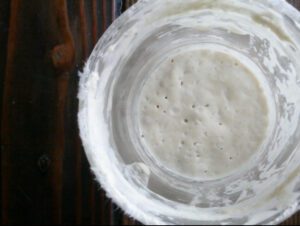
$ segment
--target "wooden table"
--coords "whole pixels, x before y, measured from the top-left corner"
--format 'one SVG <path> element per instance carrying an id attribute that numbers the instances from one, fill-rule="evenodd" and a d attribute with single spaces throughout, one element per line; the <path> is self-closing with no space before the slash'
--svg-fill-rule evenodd
<path id="1" fill-rule="evenodd" d="M 96 42 L 116 16 L 115 6 L 116 2 L 112 0 L 0 0 L 0 77 L 2 98 L 1 125 L 1 220 L 2 224 L 124 224 L 129 225 L 140 224 L 125 216 L 105 195 L 90 173 L 89 166 L 84 154 L 78 134 L 77 119 L 77 100 L 78 72 L 82 67 Z M 300 223 L 300 214 L 297 214 L 285 223 L 296 225 Z M 135 1 L 123 0 L 123 11 Z M 300 0 L 289 1 L 300 9 Z"/>

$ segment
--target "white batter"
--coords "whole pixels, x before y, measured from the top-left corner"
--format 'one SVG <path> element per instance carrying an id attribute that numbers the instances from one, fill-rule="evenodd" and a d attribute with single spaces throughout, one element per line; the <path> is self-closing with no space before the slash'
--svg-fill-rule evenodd
<path id="1" fill-rule="evenodd" d="M 224 176 L 238 169 L 246 163 L 257 153 L 265 137 L 268 124 L 268 107 L 264 93 L 258 81 L 251 71 L 238 60 L 224 53 L 211 50 L 194 50 L 181 53 L 164 61 L 160 65 L 146 82 L 142 91 L 139 107 L 139 114 L 141 137 L 150 152 L 165 166 L 179 174 L 190 177 L 203 178 L 216 178 Z"/>

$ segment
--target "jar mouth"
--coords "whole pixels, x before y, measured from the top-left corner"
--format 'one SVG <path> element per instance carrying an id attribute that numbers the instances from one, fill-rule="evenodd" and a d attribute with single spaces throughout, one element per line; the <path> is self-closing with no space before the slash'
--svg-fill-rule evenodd
<path id="1" fill-rule="evenodd" d="M 166 6 L 155 0 L 141 0 L 113 23 L 97 44 L 81 75 L 79 94 L 79 124 L 82 141 L 93 172 L 110 197 L 128 213 L 145 224 L 248 224 L 279 223 L 299 209 L 299 188 L 297 184 L 300 170 L 299 157 L 300 122 L 299 80 L 297 73 L 300 69 L 297 60 L 299 58 L 300 14 L 285 1 L 258 1 L 254 4 L 250 1 L 215 1 L 205 0 L 171 1 Z M 263 153 L 252 160 L 257 164 L 247 165 L 241 172 L 212 180 L 203 180 L 179 175 L 161 165 L 145 148 L 140 138 L 141 134 L 137 118 L 137 106 L 141 90 L 148 76 L 166 56 L 170 56 L 183 48 L 197 48 L 212 48 L 231 53 L 251 66 L 262 78 L 269 100 L 272 121 L 266 141 L 262 145 Z M 275 195 L 282 201 L 274 200 Z"/>

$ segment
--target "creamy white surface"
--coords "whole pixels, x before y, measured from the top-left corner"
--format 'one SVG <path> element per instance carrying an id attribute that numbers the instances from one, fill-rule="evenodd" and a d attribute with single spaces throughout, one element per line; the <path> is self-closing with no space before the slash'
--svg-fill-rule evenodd
<path id="1" fill-rule="evenodd" d="M 261 144 L 264 139 L 268 125 L 268 109 L 263 91 L 255 77 L 249 69 L 238 60 L 224 53 L 207 50 L 195 50 L 182 53 L 166 60 L 158 67 L 147 81 L 142 91 L 139 108 L 139 117 L 142 137 L 150 152 L 164 165 L 175 172 L 185 176 L 207 178 L 214 178 L 223 176 L 239 169 L 257 153 Z"/>

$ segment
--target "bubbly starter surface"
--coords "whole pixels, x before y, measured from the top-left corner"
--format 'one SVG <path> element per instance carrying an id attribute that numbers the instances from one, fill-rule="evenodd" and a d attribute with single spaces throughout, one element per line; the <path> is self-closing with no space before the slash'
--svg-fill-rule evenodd
<path id="1" fill-rule="evenodd" d="M 142 90 L 139 105 L 139 118 L 141 137 L 146 148 L 160 163 L 174 172 L 186 177 L 211 179 L 222 177 L 238 170 L 260 151 L 260 147 L 265 138 L 268 125 L 268 108 L 265 95 L 258 81 L 251 71 L 237 59 L 222 52 L 202 49 L 182 52 L 163 61 L 146 82 Z"/>

